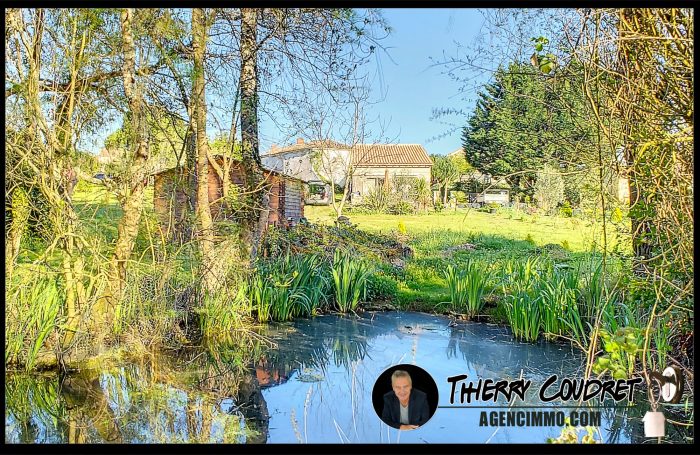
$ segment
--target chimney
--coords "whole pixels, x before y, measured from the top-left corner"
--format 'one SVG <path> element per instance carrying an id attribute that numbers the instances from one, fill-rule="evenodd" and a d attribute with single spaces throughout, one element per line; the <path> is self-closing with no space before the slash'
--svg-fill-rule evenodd
<path id="1" fill-rule="evenodd" d="M 301 145 L 304 144 L 304 139 L 300 137 L 298 139 L 297 137 L 296 143 L 297 145 Z"/>

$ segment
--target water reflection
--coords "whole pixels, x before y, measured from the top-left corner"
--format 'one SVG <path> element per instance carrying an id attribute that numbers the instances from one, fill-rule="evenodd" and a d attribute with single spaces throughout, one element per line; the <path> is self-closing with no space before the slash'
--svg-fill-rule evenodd
<path id="1" fill-rule="evenodd" d="M 215 363 L 201 354 L 183 358 L 159 356 L 146 362 L 119 367 L 83 370 L 79 373 L 58 377 L 33 377 L 23 374 L 8 375 L 6 386 L 6 442 L 73 443 L 145 443 L 201 442 L 252 443 L 265 441 L 267 432 L 267 414 L 259 387 L 253 377 Z"/>
<path id="2" fill-rule="evenodd" d="M 223 443 L 306 442 L 434 442 L 475 443 L 542 442 L 561 433 L 559 427 L 478 427 L 479 409 L 438 409 L 434 417 L 417 431 L 399 432 L 383 424 L 372 409 L 371 391 L 378 375 L 389 366 L 399 363 L 416 363 L 429 372 L 439 385 L 439 405 L 448 405 L 450 389 L 446 377 L 466 373 L 473 381 L 480 378 L 531 379 L 535 389 L 552 373 L 573 377 L 581 375 L 582 356 L 565 345 L 548 343 L 528 344 L 514 342 L 505 327 L 463 322 L 453 323 L 442 317 L 427 314 L 394 312 L 390 313 L 367 313 L 360 317 L 325 316 L 264 327 L 260 334 L 274 341 L 274 347 L 260 346 L 254 349 L 222 349 L 211 354 L 203 350 L 156 356 L 143 362 L 108 365 L 67 376 L 8 374 L 6 384 L 6 442 L 131 443 L 208 442 Z M 625 409 L 603 409 L 600 436 L 604 442 L 643 442 L 641 419 L 646 409 L 641 406 Z M 540 405 L 534 392 L 523 405 Z M 669 429 L 669 437 L 681 442 L 684 436 Z"/>

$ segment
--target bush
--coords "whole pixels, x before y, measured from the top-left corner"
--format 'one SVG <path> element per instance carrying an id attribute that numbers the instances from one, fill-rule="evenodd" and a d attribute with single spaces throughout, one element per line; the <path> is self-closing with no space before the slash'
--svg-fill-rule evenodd
<path id="1" fill-rule="evenodd" d="M 565 201 L 563 205 L 560 207 L 559 212 L 560 216 L 570 218 L 573 216 L 573 210 L 568 201 Z"/>
<path id="2" fill-rule="evenodd" d="M 401 200 L 392 205 L 388 211 L 390 214 L 397 215 L 407 215 L 415 213 L 415 207 L 413 203 L 406 201 Z"/>
<path id="3" fill-rule="evenodd" d="M 534 195 L 539 207 L 548 215 L 564 198 L 564 181 L 558 169 L 549 165 L 545 165 L 543 169 L 537 172 L 537 179 L 535 185 L 535 193 Z"/>
<path id="4" fill-rule="evenodd" d="M 372 214 L 381 213 L 386 213 L 388 210 L 392 201 L 391 193 L 382 187 L 376 187 L 368 192 L 362 199 L 362 203 L 358 207 L 362 210 Z"/>
<path id="5" fill-rule="evenodd" d="M 398 290 L 398 285 L 396 280 L 390 276 L 385 275 L 382 271 L 378 273 L 375 273 L 368 276 L 366 284 L 367 289 L 366 294 L 366 299 L 369 301 L 392 301 L 396 299 Z"/>

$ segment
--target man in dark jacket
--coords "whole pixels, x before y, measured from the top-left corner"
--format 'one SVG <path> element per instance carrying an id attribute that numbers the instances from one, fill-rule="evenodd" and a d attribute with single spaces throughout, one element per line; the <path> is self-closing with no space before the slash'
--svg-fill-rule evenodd
<path id="1" fill-rule="evenodd" d="M 401 430 L 410 430 L 415 429 L 427 422 L 430 416 L 426 393 L 412 387 L 412 381 L 408 372 L 404 370 L 396 370 L 391 377 L 393 390 L 383 395 L 384 405 L 382 413 L 382 420 L 388 425 Z"/>

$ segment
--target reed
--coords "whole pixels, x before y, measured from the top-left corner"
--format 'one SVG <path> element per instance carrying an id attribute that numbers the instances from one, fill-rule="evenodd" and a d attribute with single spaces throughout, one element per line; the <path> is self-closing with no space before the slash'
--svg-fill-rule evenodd
<path id="1" fill-rule="evenodd" d="M 61 304 L 64 300 L 62 289 L 54 278 L 41 276 L 37 279 L 25 279 L 15 286 L 10 287 L 7 293 L 8 297 L 5 320 L 6 324 L 5 335 L 5 364 L 19 364 L 24 365 L 25 369 L 30 370 L 34 367 L 40 352 L 47 342 L 50 336 L 59 325 Z"/>
<path id="2" fill-rule="evenodd" d="M 482 263 L 478 263 L 474 261 L 468 261 L 461 270 L 450 264 L 444 273 L 450 293 L 450 303 L 453 311 L 465 314 L 468 318 L 472 318 L 477 315 L 482 311 L 484 304 L 483 298 L 486 293 L 490 278 L 490 272 Z"/>
<path id="3" fill-rule="evenodd" d="M 249 305 L 248 300 L 248 286 L 245 281 L 241 281 L 233 292 L 222 292 L 211 294 L 205 294 L 199 306 L 195 311 L 198 315 L 199 326 L 203 337 L 207 340 L 225 340 L 229 338 L 233 332 L 241 329 L 245 326 L 243 318 Z"/>
<path id="4" fill-rule="evenodd" d="M 334 291 L 335 301 L 339 311 L 346 313 L 355 310 L 361 298 L 366 298 L 367 280 L 373 270 L 366 262 L 352 257 L 347 253 L 336 249 L 331 270 L 332 281 L 334 286 Z"/>

